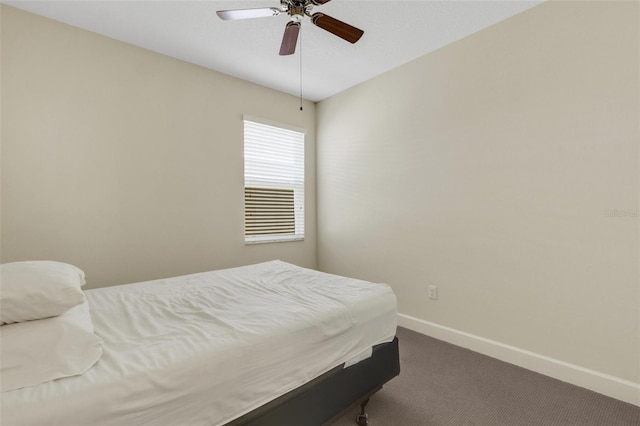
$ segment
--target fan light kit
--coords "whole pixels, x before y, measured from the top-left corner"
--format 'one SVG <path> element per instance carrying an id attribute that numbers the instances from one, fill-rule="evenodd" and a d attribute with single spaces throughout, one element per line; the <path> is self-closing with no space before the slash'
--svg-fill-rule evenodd
<path id="1" fill-rule="evenodd" d="M 280 0 L 280 7 L 274 7 L 228 10 L 217 11 L 217 15 L 224 20 L 234 20 L 276 16 L 285 13 L 289 15 L 291 19 L 286 25 L 279 53 L 281 55 L 292 55 L 295 51 L 299 33 L 302 21 L 305 16 L 309 17 L 313 24 L 351 43 L 356 43 L 365 32 L 330 16 L 320 12 L 312 13 L 313 7 L 327 3 L 331 0 Z"/>

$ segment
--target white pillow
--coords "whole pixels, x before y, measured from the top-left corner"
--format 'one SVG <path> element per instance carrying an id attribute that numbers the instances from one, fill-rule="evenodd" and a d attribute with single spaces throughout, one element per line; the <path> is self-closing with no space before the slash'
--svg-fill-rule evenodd
<path id="1" fill-rule="evenodd" d="M 84 272 L 73 265 L 52 261 L 24 261 L 4 264 L 0 265 L 0 324 L 6 324 L 41 319 L 59 315 L 82 303 L 86 300 L 84 293 L 81 288 L 85 283 Z"/>
<path id="2" fill-rule="evenodd" d="M 4 392 L 29 386 L 35 386 L 56 379 L 82 374 L 94 365 L 102 355 L 102 339 L 94 334 L 94 329 L 89 310 L 89 306 L 86 302 L 57 317 L 0 326 L 1 355 L 0 372 L 0 390 Z"/>

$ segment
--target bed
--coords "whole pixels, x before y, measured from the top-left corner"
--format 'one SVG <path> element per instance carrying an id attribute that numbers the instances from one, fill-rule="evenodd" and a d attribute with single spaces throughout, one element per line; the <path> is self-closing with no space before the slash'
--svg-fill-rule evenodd
<path id="1" fill-rule="evenodd" d="M 145 282 L 84 291 L 95 335 L 99 337 L 100 357 L 81 374 L 2 392 L 0 419 L 3 425 L 150 425 L 325 425 L 357 403 L 364 407 L 357 423 L 367 424 L 364 406 L 370 396 L 399 373 L 398 343 L 396 337 L 396 298 L 389 286 L 319 272 L 279 261 L 272 261 L 259 264 Z M 8 350 L 3 340 L 3 359 Z M 16 325 L 2 325 L 3 330 Z"/>

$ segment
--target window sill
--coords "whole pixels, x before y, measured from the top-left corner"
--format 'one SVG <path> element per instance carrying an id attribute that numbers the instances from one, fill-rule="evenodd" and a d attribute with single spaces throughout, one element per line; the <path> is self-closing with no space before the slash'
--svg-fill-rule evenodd
<path id="1" fill-rule="evenodd" d="M 268 243 L 293 242 L 296 241 L 304 241 L 304 236 L 279 236 L 281 237 L 275 236 L 264 236 L 266 237 L 253 238 L 249 240 L 245 239 L 245 245 L 250 245 Z"/>

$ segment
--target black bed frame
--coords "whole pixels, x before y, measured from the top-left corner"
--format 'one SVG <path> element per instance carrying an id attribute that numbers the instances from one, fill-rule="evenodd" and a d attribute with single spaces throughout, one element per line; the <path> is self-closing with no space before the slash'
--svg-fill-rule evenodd
<path id="1" fill-rule="evenodd" d="M 346 369 L 342 365 L 333 369 L 304 385 L 262 406 L 227 424 L 226 426 L 319 426 L 329 424 L 357 405 L 361 406 L 361 414 L 357 416 L 356 423 L 362 426 L 368 425 L 367 417 L 364 408 L 373 394 L 382 388 L 384 384 L 400 373 L 398 345 L 397 337 L 391 342 L 374 346 L 372 356 Z"/>

